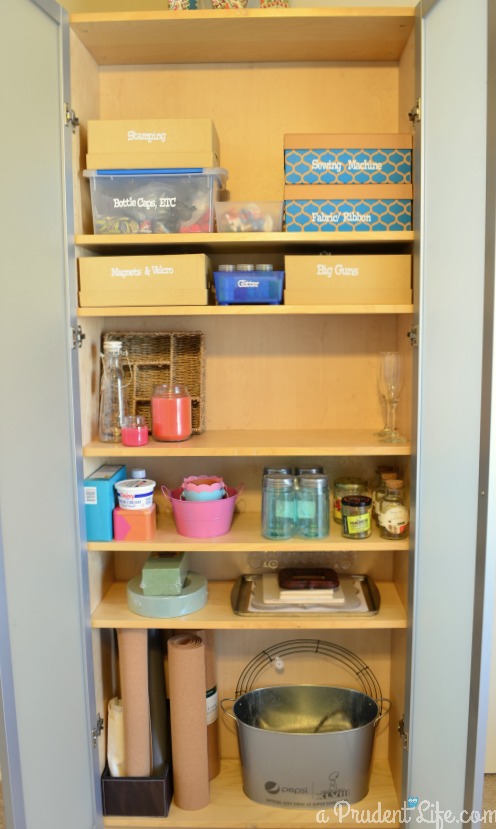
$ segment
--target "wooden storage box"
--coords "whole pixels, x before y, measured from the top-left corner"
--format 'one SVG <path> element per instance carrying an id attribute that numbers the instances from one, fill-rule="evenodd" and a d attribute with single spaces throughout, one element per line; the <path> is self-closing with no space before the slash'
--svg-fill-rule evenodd
<path id="1" fill-rule="evenodd" d="M 352 135 L 318 134 L 308 135 L 300 134 L 284 135 L 285 184 L 411 184 L 412 146 L 412 137 L 406 134 L 358 134 Z"/>
<path id="2" fill-rule="evenodd" d="M 285 304 L 412 304 L 411 278 L 411 255 L 380 255 L 289 255 L 285 257 Z"/>
<path id="3" fill-rule="evenodd" d="M 122 342 L 132 371 L 128 391 L 129 408 L 130 414 L 144 416 L 151 431 L 151 409 L 150 402 L 155 386 L 163 384 L 183 384 L 187 387 L 192 399 L 192 416 L 193 434 L 198 434 L 204 431 L 205 425 L 205 353 L 204 336 L 202 332 L 104 332 L 102 341 L 117 340 Z"/>
<path id="4" fill-rule="evenodd" d="M 207 152 L 219 154 L 219 140 L 213 121 L 208 118 L 180 118 L 176 119 L 133 119 L 89 120 L 87 130 L 89 154 L 100 153 L 112 155 L 116 154 L 151 155 L 159 153 L 176 153 Z"/>
<path id="5" fill-rule="evenodd" d="M 412 185 L 286 185 L 284 190 L 285 196 L 285 230 L 291 232 L 339 231 L 344 232 L 356 231 L 364 232 L 410 231 L 412 227 Z"/>
<path id="6" fill-rule="evenodd" d="M 210 260 L 203 254 L 176 255 L 116 257 L 84 257 L 79 259 L 79 307 L 134 307 L 180 305 L 207 305 L 211 266 Z"/>

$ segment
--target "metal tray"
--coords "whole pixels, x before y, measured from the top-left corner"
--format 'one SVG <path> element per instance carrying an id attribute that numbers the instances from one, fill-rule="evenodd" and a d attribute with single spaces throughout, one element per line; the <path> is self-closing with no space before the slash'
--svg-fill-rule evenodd
<path id="1" fill-rule="evenodd" d="M 309 616 L 313 618 L 326 617 L 337 615 L 341 617 L 358 616 L 363 617 L 377 614 L 380 607 L 380 593 L 373 579 L 366 574 L 356 575 L 340 575 L 340 582 L 347 580 L 353 583 L 361 600 L 359 608 L 351 609 L 344 607 L 302 607 L 297 605 L 288 607 L 279 605 L 273 609 L 268 606 L 261 608 L 253 606 L 253 596 L 258 584 L 263 577 L 260 575 L 242 575 L 236 581 L 231 592 L 231 605 L 234 613 L 244 616 L 273 617 L 282 617 Z"/>

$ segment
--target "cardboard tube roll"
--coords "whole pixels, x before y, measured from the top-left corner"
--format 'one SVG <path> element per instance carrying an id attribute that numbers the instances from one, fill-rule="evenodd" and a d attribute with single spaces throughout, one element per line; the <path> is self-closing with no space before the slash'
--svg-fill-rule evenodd
<path id="1" fill-rule="evenodd" d="M 214 637 L 213 631 L 209 630 L 199 630 L 195 633 L 202 639 L 205 649 L 206 702 L 207 714 L 207 735 L 209 778 L 211 780 L 219 774 L 220 770 L 219 725 L 218 718 L 219 712 L 216 670 L 216 661 Z"/>
<path id="2" fill-rule="evenodd" d="M 150 714 L 148 688 L 148 631 L 144 629 L 118 629 L 117 633 L 119 656 L 119 667 L 124 726 L 124 745 L 126 776 L 133 777 L 150 776 L 151 770 Z"/>
<path id="3" fill-rule="evenodd" d="M 205 648 L 201 638 L 194 634 L 185 633 L 168 639 L 169 685 L 174 793 L 174 800 L 178 807 L 187 810 L 200 809 L 209 804 L 209 791 L 206 698 L 205 665 Z"/>

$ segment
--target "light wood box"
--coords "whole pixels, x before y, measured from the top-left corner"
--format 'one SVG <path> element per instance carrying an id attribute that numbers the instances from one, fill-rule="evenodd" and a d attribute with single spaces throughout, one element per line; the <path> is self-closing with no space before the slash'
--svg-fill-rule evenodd
<path id="1" fill-rule="evenodd" d="M 159 255 L 120 257 L 83 257 L 79 259 L 79 307 L 112 307 L 187 305 L 207 305 L 211 268 L 210 259 L 203 254 L 183 254 L 181 255 Z"/>

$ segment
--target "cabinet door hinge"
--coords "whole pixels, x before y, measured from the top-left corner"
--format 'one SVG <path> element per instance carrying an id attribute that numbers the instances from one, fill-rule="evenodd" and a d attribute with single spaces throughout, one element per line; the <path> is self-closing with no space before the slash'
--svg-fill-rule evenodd
<path id="1" fill-rule="evenodd" d="M 95 748 L 97 744 L 97 740 L 101 735 L 101 734 L 104 729 L 104 722 L 99 712 L 98 711 L 96 720 L 96 724 L 91 733 L 92 735 L 92 740 L 93 748 Z"/>
<path id="2" fill-rule="evenodd" d="M 411 346 L 418 349 L 419 325 L 415 325 L 408 331 L 407 336 L 410 341 Z"/>
<path id="3" fill-rule="evenodd" d="M 403 746 L 404 750 L 408 750 L 409 737 L 408 733 L 405 729 L 405 720 L 403 715 L 398 724 L 397 730 L 403 742 Z"/>
<path id="4" fill-rule="evenodd" d="M 80 325 L 78 325 L 77 328 L 71 327 L 71 348 L 73 349 L 82 347 L 83 340 L 85 339 L 86 335 L 84 334 Z"/>
<path id="5" fill-rule="evenodd" d="M 421 121 L 421 100 L 422 99 L 418 98 L 415 104 L 409 112 L 408 115 L 410 121 L 415 125 Z"/>
<path id="6" fill-rule="evenodd" d="M 68 103 L 64 103 L 64 108 L 65 126 L 71 126 L 74 133 L 79 125 L 79 120 L 74 111 Z"/>

